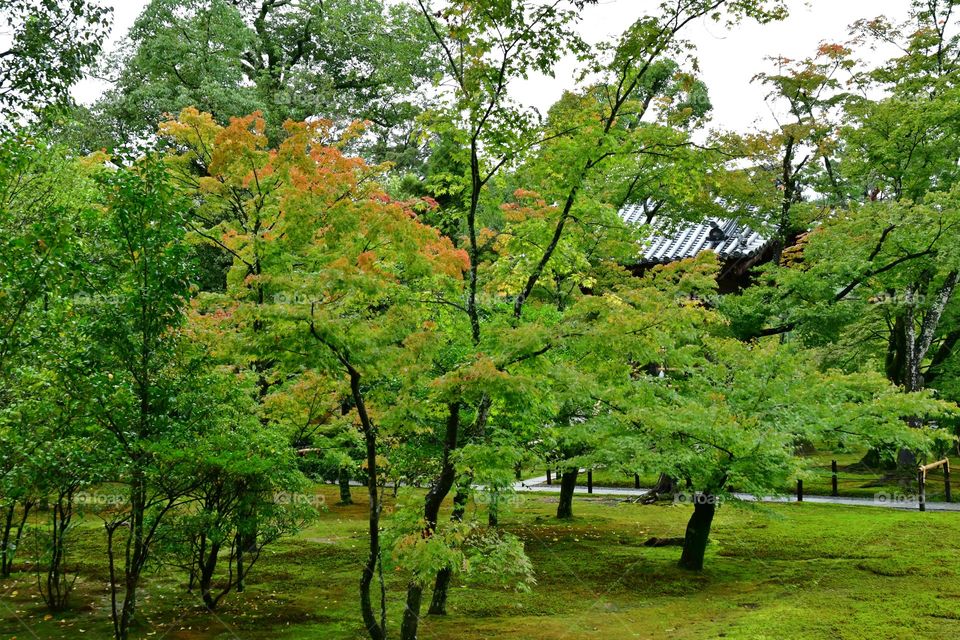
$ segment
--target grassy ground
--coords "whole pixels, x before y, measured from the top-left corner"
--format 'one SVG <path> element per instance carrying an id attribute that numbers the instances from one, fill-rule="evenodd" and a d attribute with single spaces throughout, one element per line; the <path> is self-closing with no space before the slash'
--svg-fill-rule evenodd
<path id="1" fill-rule="evenodd" d="M 643 506 L 601 498 L 576 500 L 577 518 L 570 523 L 554 520 L 555 496 L 524 496 L 503 524 L 523 538 L 537 571 L 538 584 L 531 593 L 515 593 L 488 582 L 454 583 L 449 617 L 424 621 L 421 636 L 424 640 L 634 638 L 709 639 L 716 638 L 867 639 L 960 637 L 960 557 L 960 518 L 956 514 L 908 512 L 802 504 L 741 508 L 728 505 L 719 509 L 704 574 L 694 575 L 675 569 L 678 548 L 646 548 L 642 543 L 651 536 L 681 536 L 690 510 L 683 506 Z M 258 565 L 246 593 L 230 595 L 216 616 L 204 612 L 195 598 L 183 593 L 183 577 L 163 569 L 150 575 L 142 609 L 143 623 L 132 637 L 153 639 L 352 640 L 363 637 L 356 604 L 358 569 L 364 548 L 364 507 L 331 507 L 307 531 L 276 546 Z M 106 580 L 99 520 L 89 516 L 78 530 L 74 554 L 82 574 L 70 614 L 48 616 L 35 594 L 36 577 L 25 572 L 0 585 L 0 639 L 109 638 Z M 389 576 L 391 621 L 396 624 L 400 614 L 401 576 Z M 331 506 L 336 498 L 333 487 L 320 487 Z"/>

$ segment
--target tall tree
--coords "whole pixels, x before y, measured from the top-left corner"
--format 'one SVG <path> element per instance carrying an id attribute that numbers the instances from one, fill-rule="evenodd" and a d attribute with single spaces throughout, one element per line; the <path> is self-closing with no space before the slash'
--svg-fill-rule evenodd
<path id="1" fill-rule="evenodd" d="M 133 27 L 117 64 L 120 70 L 114 87 L 96 107 L 115 126 L 118 139 L 152 134 L 165 114 L 176 114 L 190 105 L 212 114 L 219 123 L 260 110 L 266 119 L 268 136 L 274 141 L 283 135 L 282 122 L 317 117 L 334 119 L 344 126 L 355 120 L 370 122 L 367 135 L 352 142 L 378 161 L 391 160 L 407 166 L 419 156 L 414 123 L 425 97 L 420 89 L 437 71 L 423 26 L 409 6 L 377 0 L 291 2 L 275 0 L 152 0 Z"/>
<path id="2" fill-rule="evenodd" d="M 880 100 L 849 94 L 842 105 L 847 124 L 837 132 L 832 165 L 824 165 L 819 191 L 826 193 L 835 185 L 840 188 L 833 206 L 793 253 L 785 266 L 768 268 L 771 283 L 778 282 L 779 292 L 763 288 L 748 292 L 742 299 L 728 301 L 743 335 L 776 335 L 795 330 L 809 338 L 834 339 L 843 336 L 842 348 L 836 351 L 848 363 L 879 360 L 889 379 L 909 391 L 923 389 L 925 371 L 937 368 L 952 351 L 954 328 L 942 325 L 943 318 L 951 318 L 957 271 L 949 234 L 954 225 L 957 174 L 956 69 L 952 66 L 957 46 L 953 2 L 913 2 L 909 21 L 898 26 L 880 18 L 855 25 L 863 41 L 894 43 L 901 52 L 879 67 L 856 74 L 865 97 L 878 88 L 887 92 Z M 805 80 L 815 81 L 819 74 L 803 74 Z"/>
<path id="3" fill-rule="evenodd" d="M 0 45 L 0 113 L 6 120 L 28 112 L 35 112 L 51 105 L 63 105 L 69 102 L 69 90 L 94 63 L 109 29 L 112 10 L 97 0 L 7 0 L 0 8 L 0 22 L 9 29 Z"/>
<path id="4" fill-rule="evenodd" d="M 446 107 L 433 117 L 439 140 L 455 142 L 448 171 L 432 175 L 434 187 L 447 197 L 447 206 L 462 219 L 463 237 L 455 239 L 470 255 L 470 268 L 460 308 L 470 322 L 472 341 L 490 354 L 503 353 L 497 362 L 527 366 L 562 343 L 563 330 L 553 315 L 542 312 L 545 298 L 550 308 L 556 301 L 551 275 L 556 262 L 568 265 L 579 258 L 567 254 L 566 236 L 585 229 L 622 228 L 609 204 L 600 207 L 584 185 L 601 174 L 613 157 L 644 153 L 647 128 L 636 127 L 651 101 L 673 84 L 666 63 L 684 48 L 677 36 L 689 23 L 705 16 L 770 20 L 784 14 L 780 3 L 746 2 L 697 2 L 663 3 L 658 15 L 639 19 L 616 44 L 603 48 L 600 56 L 587 56 L 585 76 L 601 79 L 565 102 L 568 113 L 545 126 L 535 114 L 511 102 L 508 89 L 514 80 L 534 71 L 549 73 L 561 53 L 582 50 L 572 25 L 585 3 L 533 2 L 482 8 L 472 3 L 452 3 L 439 10 L 427 1 L 417 0 L 445 56 L 445 78 L 453 88 Z M 504 169 L 521 166 L 537 157 L 536 183 L 521 183 L 520 199 L 543 200 L 541 205 L 523 207 L 519 218 L 528 224 L 512 233 L 508 216 L 497 210 L 503 201 L 499 176 Z M 456 470 L 445 462 L 425 503 L 425 539 L 434 533 L 437 508 L 452 485 Z M 501 409 L 492 404 L 493 396 L 480 393 L 474 424 L 466 431 L 474 443 L 490 442 L 495 430 L 484 427 Z M 417 636 L 422 586 L 413 582 L 409 588 L 402 638 L 411 639 Z M 433 612 L 442 614 L 449 577 L 442 572 L 436 581 Z M 460 421 L 453 421 L 440 440 L 455 448 L 461 445 L 451 437 Z M 560 288 L 574 292 L 577 283 L 572 277 Z M 509 409 L 504 408 L 503 422 L 508 422 Z"/>
<path id="5" fill-rule="evenodd" d="M 110 454 L 109 478 L 127 490 L 125 505 L 105 520 L 114 637 L 118 640 L 128 639 L 137 610 L 141 578 L 155 550 L 158 534 L 171 512 L 187 498 L 191 478 L 185 467 L 179 470 L 176 453 L 191 446 L 215 410 L 206 399 L 204 373 L 199 354 L 184 338 L 182 331 L 191 283 L 191 268 L 185 241 L 185 203 L 173 190 L 161 160 L 150 155 L 130 165 L 100 171 L 102 217 L 92 222 L 85 272 L 91 283 L 90 297 L 80 301 L 74 317 L 79 335 L 76 349 L 62 358 L 64 375 L 69 377 L 72 396 L 91 399 L 93 417 L 101 427 L 101 448 Z"/>

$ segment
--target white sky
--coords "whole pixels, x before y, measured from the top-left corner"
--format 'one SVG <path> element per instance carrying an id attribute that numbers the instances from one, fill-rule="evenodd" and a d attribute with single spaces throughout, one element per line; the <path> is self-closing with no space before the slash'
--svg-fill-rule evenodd
<path id="1" fill-rule="evenodd" d="M 813 54 L 821 42 L 842 42 L 848 39 L 848 25 L 861 18 L 871 18 L 882 14 L 898 20 L 906 16 L 909 0 L 789 0 L 791 16 L 783 22 L 763 26 L 747 23 L 730 31 L 706 19 L 689 26 L 683 35 L 697 46 L 702 76 L 708 85 L 714 107 L 712 126 L 743 131 L 757 124 L 768 125 L 772 123 L 771 116 L 763 101 L 766 91 L 749 80 L 759 72 L 771 70 L 764 58 L 775 54 L 798 59 Z M 599 42 L 613 37 L 640 16 L 656 8 L 659 0 L 600 0 L 599 6 L 586 7 L 580 25 L 581 33 L 590 42 Z M 565 61 L 558 70 L 556 78 L 537 77 L 516 85 L 513 93 L 520 101 L 545 111 L 561 94 L 563 90 L 573 86 L 573 62 Z M 114 0 L 114 25 L 111 39 L 114 43 L 124 35 L 148 0 Z M 105 89 L 104 83 L 88 78 L 75 86 L 74 95 L 81 102 L 90 103 Z"/>

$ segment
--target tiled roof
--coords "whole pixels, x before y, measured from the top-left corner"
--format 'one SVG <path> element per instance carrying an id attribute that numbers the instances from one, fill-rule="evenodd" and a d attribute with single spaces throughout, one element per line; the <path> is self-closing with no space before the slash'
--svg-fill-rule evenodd
<path id="1" fill-rule="evenodd" d="M 641 264 L 663 264 L 694 257 L 706 250 L 714 251 L 723 260 L 740 260 L 757 256 L 770 246 L 772 239 L 757 232 L 735 219 L 708 218 L 699 223 L 669 223 L 655 218 L 649 223 L 654 230 L 641 252 Z M 645 214 L 640 206 L 629 205 L 620 211 L 620 215 L 627 223 L 645 224 Z"/>

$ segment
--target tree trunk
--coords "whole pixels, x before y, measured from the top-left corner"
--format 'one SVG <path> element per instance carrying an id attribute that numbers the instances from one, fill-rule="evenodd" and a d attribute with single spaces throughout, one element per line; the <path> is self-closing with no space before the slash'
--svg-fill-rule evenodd
<path id="1" fill-rule="evenodd" d="M 361 574 L 360 587 L 360 596 L 361 612 L 365 627 L 371 640 L 386 640 L 386 607 L 385 596 L 381 586 L 381 605 L 379 622 L 374 612 L 371 594 L 371 586 L 377 570 L 380 566 L 380 548 L 379 527 L 381 508 L 378 480 L 377 451 L 377 433 L 374 424 L 367 413 L 364 399 L 360 386 L 360 373 L 350 365 L 346 365 L 350 376 L 351 391 L 363 431 L 367 463 L 368 513 L 368 555 Z"/>
<path id="2" fill-rule="evenodd" d="M 341 468 L 339 471 L 338 479 L 340 498 L 338 505 L 352 505 L 353 503 L 350 486 L 350 482 L 351 478 L 349 469 Z"/>
<path id="3" fill-rule="evenodd" d="M 488 527 L 493 528 L 497 528 L 499 525 L 499 489 L 495 487 L 491 487 L 489 491 L 488 514 Z"/>
<path id="4" fill-rule="evenodd" d="M 672 496 L 676 490 L 676 481 L 668 475 L 661 473 L 658 479 L 657 485 L 648 492 L 642 496 L 640 502 L 644 504 L 652 504 L 656 502 L 663 496 Z"/>
<path id="5" fill-rule="evenodd" d="M 701 571 L 703 568 L 705 552 L 713 519 L 716 511 L 716 502 L 714 496 L 708 493 L 696 494 L 694 501 L 694 511 L 690 518 L 686 531 L 682 555 L 678 565 L 681 568 L 694 571 Z"/>
<path id="6" fill-rule="evenodd" d="M 15 499 L 8 508 L 4 524 L 0 554 L 0 577 L 5 578 L 10 577 L 17 548 L 19 547 L 29 514 L 35 503 L 31 500 L 25 500 L 22 506 L 23 510 L 18 523 L 14 519 L 17 503 Z"/>
<path id="7" fill-rule="evenodd" d="M 906 310 L 897 317 L 888 341 L 886 364 L 886 375 L 894 384 L 901 385 L 907 393 L 924 390 L 923 364 L 934 341 L 942 316 L 954 293 L 960 279 L 960 272 L 955 271 L 948 274 L 927 309 L 918 321 L 918 307 L 920 294 L 928 288 L 930 276 L 926 274 L 917 281 L 907 286 L 904 291 Z M 917 464 L 917 453 L 902 448 L 897 454 L 897 469 L 912 470 Z M 871 450 L 860 462 L 867 466 L 882 466 L 879 452 Z M 906 417 L 907 422 L 913 427 L 921 427 L 921 421 L 916 417 Z"/>
<path id="8" fill-rule="evenodd" d="M 885 365 L 886 377 L 894 384 L 899 386 L 904 383 L 906 376 L 906 330 L 903 314 L 899 314 L 896 318 L 889 334 Z"/>
<path id="9" fill-rule="evenodd" d="M 246 544 L 245 535 L 239 531 L 235 534 L 234 543 L 236 550 L 237 591 L 238 593 L 242 593 L 245 588 L 245 577 L 246 573 L 245 560 L 245 555 L 244 551 Z"/>
<path id="10" fill-rule="evenodd" d="M 16 501 L 14 501 L 8 506 L 4 525 L 2 539 L 0 550 L 0 577 L 7 578 L 11 576 L 11 569 L 14 552 L 10 545 L 10 537 L 12 532 L 13 520 L 15 513 Z"/>
<path id="11" fill-rule="evenodd" d="M 235 589 L 239 594 L 245 591 L 247 577 L 258 554 L 258 532 L 259 528 L 258 517 L 255 505 L 255 498 L 250 495 L 243 498 L 239 510 L 240 516 L 236 536 L 236 574 Z M 256 491 L 256 487 L 243 484 L 244 494 L 252 494 Z"/>
<path id="12" fill-rule="evenodd" d="M 123 600 L 118 609 L 115 597 L 116 589 L 116 580 L 111 566 L 111 584 L 113 608 L 112 615 L 116 640 L 128 640 L 130 627 L 136 612 L 139 581 L 142 569 L 146 559 L 145 533 L 146 487 L 146 480 L 141 469 L 135 469 L 131 478 L 130 501 L 129 532 L 126 544 L 124 567 Z M 108 543 L 114 542 L 111 536 Z"/>
<path id="13" fill-rule="evenodd" d="M 460 421 L 460 403 L 454 403 L 448 406 L 448 418 L 445 432 L 443 461 L 440 473 L 427 493 L 424 500 L 424 520 L 426 524 L 422 535 L 426 538 L 432 536 L 436 529 L 440 508 L 453 485 L 456 475 L 451 455 L 457 446 Z M 416 640 L 418 632 L 422 599 L 423 586 L 415 581 L 408 584 L 406 604 L 402 620 L 400 634 L 401 640 Z"/>
<path id="14" fill-rule="evenodd" d="M 206 552 L 205 557 L 201 555 L 200 568 L 199 584 L 201 592 L 201 597 L 208 610 L 212 611 L 216 608 L 219 599 L 212 596 L 212 584 L 220 548 L 220 543 L 212 541 L 209 548 Z"/>
<path id="15" fill-rule="evenodd" d="M 66 609 L 74 581 L 69 578 L 66 569 L 66 536 L 70 528 L 73 512 L 73 496 L 75 488 L 71 487 L 59 491 L 52 515 L 50 558 L 47 568 L 46 588 L 39 584 L 41 596 L 51 611 L 58 612 Z"/>
<path id="16" fill-rule="evenodd" d="M 446 615 L 449 585 L 452 577 L 452 569 L 448 567 L 439 571 L 436 578 L 431 604 L 428 611 L 428 615 Z M 464 515 L 469 494 L 469 486 L 470 482 L 468 479 L 458 490 L 454 498 L 454 507 L 450 521 L 461 522 Z"/>
<path id="17" fill-rule="evenodd" d="M 418 632 L 419 616 L 422 600 L 423 587 L 419 584 L 411 583 L 408 587 L 405 608 L 402 620 L 400 636 L 402 640 L 417 640 Z"/>
<path id="18" fill-rule="evenodd" d="M 557 511 L 557 518 L 564 519 L 569 519 L 573 517 L 573 509 L 572 505 L 579 469 L 575 467 L 563 470 L 561 481 L 561 487 L 559 503 Z"/>

